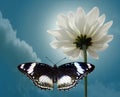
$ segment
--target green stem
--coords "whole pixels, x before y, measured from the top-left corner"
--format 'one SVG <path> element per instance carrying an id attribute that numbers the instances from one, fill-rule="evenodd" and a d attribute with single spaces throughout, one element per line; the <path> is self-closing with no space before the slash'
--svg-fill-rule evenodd
<path id="1" fill-rule="evenodd" d="M 84 79 L 84 97 L 87 97 L 87 76 L 85 76 Z M 87 50 L 85 44 L 83 47 L 84 58 L 84 62 L 87 63 Z"/>

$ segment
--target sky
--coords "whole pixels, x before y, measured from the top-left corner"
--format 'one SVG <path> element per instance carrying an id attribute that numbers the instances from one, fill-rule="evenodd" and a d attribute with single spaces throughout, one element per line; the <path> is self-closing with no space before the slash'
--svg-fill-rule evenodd
<path id="1" fill-rule="evenodd" d="M 114 35 L 114 39 L 109 43 L 109 47 L 104 51 L 99 53 L 99 58 L 98 60 L 88 57 L 89 62 L 95 65 L 95 69 L 88 77 L 88 97 L 119 97 L 120 93 L 120 78 L 119 76 L 120 72 L 119 67 L 120 69 L 120 60 L 119 56 L 120 52 L 119 53 L 120 47 L 120 26 L 119 28 L 120 22 L 120 14 L 119 10 L 120 4 L 119 0 L 0 0 L 0 64 L 0 97 L 57 97 L 72 97 L 74 96 L 79 97 L 83 97 L 84 93 L 84 85 L 83 80 L 80 80 L 77 86 L 68 91 L 58 91 L 55 87 L 55 91 L 44 91 L 36 87 L 27 77 L 22 74 L 17 70 L 17 66 L 22 63 L 27 62 L 31 62 L 35 61 L 37 62 L 41 62 L 52 65 L 45 57 L 48 57 L 55 63 L 62 59 L 62 58 L 67 57 L 63 53 L 58 50 L 53 49 L 49 44 L 53 39 L 53 37 L 47 33 L 47 30 L 56 28 L 56 23 L 57 15 L 61 13 L 67 14 L 70 10 L 71 11 L 75 12 L 78 7 L 81 7 L 87 12 L 96 6 L 100 9 L 100 14 L 106 14 L 106 22 L 112 20 L 113 20 L 113 24 L 108 33 Z M 72 60 L 67 59 L 56 65 L 60 65 L 67 62 L 69 62 Z M 80 61 L 84 61 L 80 57 Z"/>

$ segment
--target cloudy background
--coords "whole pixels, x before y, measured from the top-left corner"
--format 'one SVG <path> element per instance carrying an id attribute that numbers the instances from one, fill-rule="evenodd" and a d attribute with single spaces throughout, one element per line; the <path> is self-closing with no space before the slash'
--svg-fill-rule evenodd
<path id="1" fill-rule="evenodd" d="M 119 10 L 120 8 L 120 4 L 119 0 L 63 0 L 0 0 L 0 67 L 0 97 L 57 97 L 72 97 L 74 96 L 79 97 L 83 97 L 84 92 L 83 85 L 83 81 L 80 81 L 78 85 L 69 91 L 58 91 L 55 87 L 55 91 L 45 91 L 41 90 L 32 84 L 33 83 L 16 69 L 18 65 L 24 62 L 29 62 L 34 61 L 47 63 L 53 65 L 44 57 L 48 57 L 55 63 L 65 57 L 59 50 L 55 50 L 51 48 L 49 44 L 54 38 L 47 33 L 47 29 L 52 29 L 56 28 L 55 24 L 57 15 L 60 13 L 66 13 L 70 11 L 75 11 L 80 6 L 84 8 L 87 12 L 95 6 L 99 7 L 101 14 L 105 13 L 107 18 L 106 17 L 106 22 L 112 20 L 114 22 L 112 26 L 109 31 L 109 33 L 114 35 L 114 39 L 110 44 L 109 48 L 103 52 L 99 52 L 99 60 L 95 60 L 89 57 L 88 56 L 88 61 L 92 63 L 96 66 L 94 72 L 89 75 L 88 90 L 89 97 L 119 97 L 120 95 L 120 66 L 120 26 L 119 28 L 120 22 L 120 14 Z M 65 60 L 57 65 L 67 62 L 72 60 Z M 82 61 L 82 59 L 79 60 Z"/>

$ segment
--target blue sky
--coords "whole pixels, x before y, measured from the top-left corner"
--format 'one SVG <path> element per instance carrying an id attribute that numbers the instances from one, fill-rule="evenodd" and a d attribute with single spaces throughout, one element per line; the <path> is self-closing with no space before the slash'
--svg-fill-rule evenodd
<path id="1" fill-rule="evenodd" d="M 72 97 L 74 96 L 79 97 L 83 97 L 83 81 L 80 81 L 78 85 L 69 91 L 60 92 L 55 89 L 54 91 L 44 91 L 39 89 L 33 85 L 31 81 L 23 75 L 17 70 L 17 67 L 20 63 L 32 61 L 41 61 L 48 64 L 53 65 L 44 57 L 48 56 L 54 63 L 65 57 L 59 50 L 55 50 L 51 48 L 49 44 L 54 38 L 47 33 L 47 29 L 54 29 L 58 13 L 63 13 L 67 14 L 70 11 L 75 11 L 80 6 L 84 8 L 87 13 L 90 10 L 95 6 L 99 7 L 101 14 L 106 14 L 106 22 L 112 20 L 113 20 L 113 24 L 109 31 L 109 34 L 113 34 L 114 38 L 109 47 L 104 51 L 99 53 L 99 60 L 95 60 L 89 57 L 88 56 L 88 61 L 92 63 L 96 66 L 94 72 L 89 75 L 88 90 L 89 97 L 119 97 L 120 93 L 120 78 L 119 76 L 120 72 L 119 67 L 120 69 L 120 60 L 119 56 L 120 52 L 119 53 L 120 47 L 120 26 L 119 28 L 120 22 L 120 14 L 119 10 L 120 4 L 119 0 L 0 0 L 0 61 L 1 65 L 0 72 L 0 88 L 1 97 L 15 97 L 13 96 L 20 97 L 57 97 L 55 96 L 62 97 Z M 61 64 L 66 62 L 65 60 Z M 67 60 L 67 62 L 70 61 L 72 60 Z M 82 59 L 79 60 L 82 61 Z"/>

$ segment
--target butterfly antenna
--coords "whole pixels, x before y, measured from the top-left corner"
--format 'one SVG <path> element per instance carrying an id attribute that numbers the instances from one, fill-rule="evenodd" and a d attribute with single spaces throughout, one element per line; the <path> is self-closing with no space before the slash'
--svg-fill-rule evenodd
<path id="1" fill-rule="evenodd" d="M 57 64 L 66 59 L 66 57 L 62 59 L 55 64 Z"/>
<path id="2" fill-rule="evenodd" d="M 53 64 L 56 64 L 52 61 L 48 58 L 48 57 L 44 57 Z"/>

